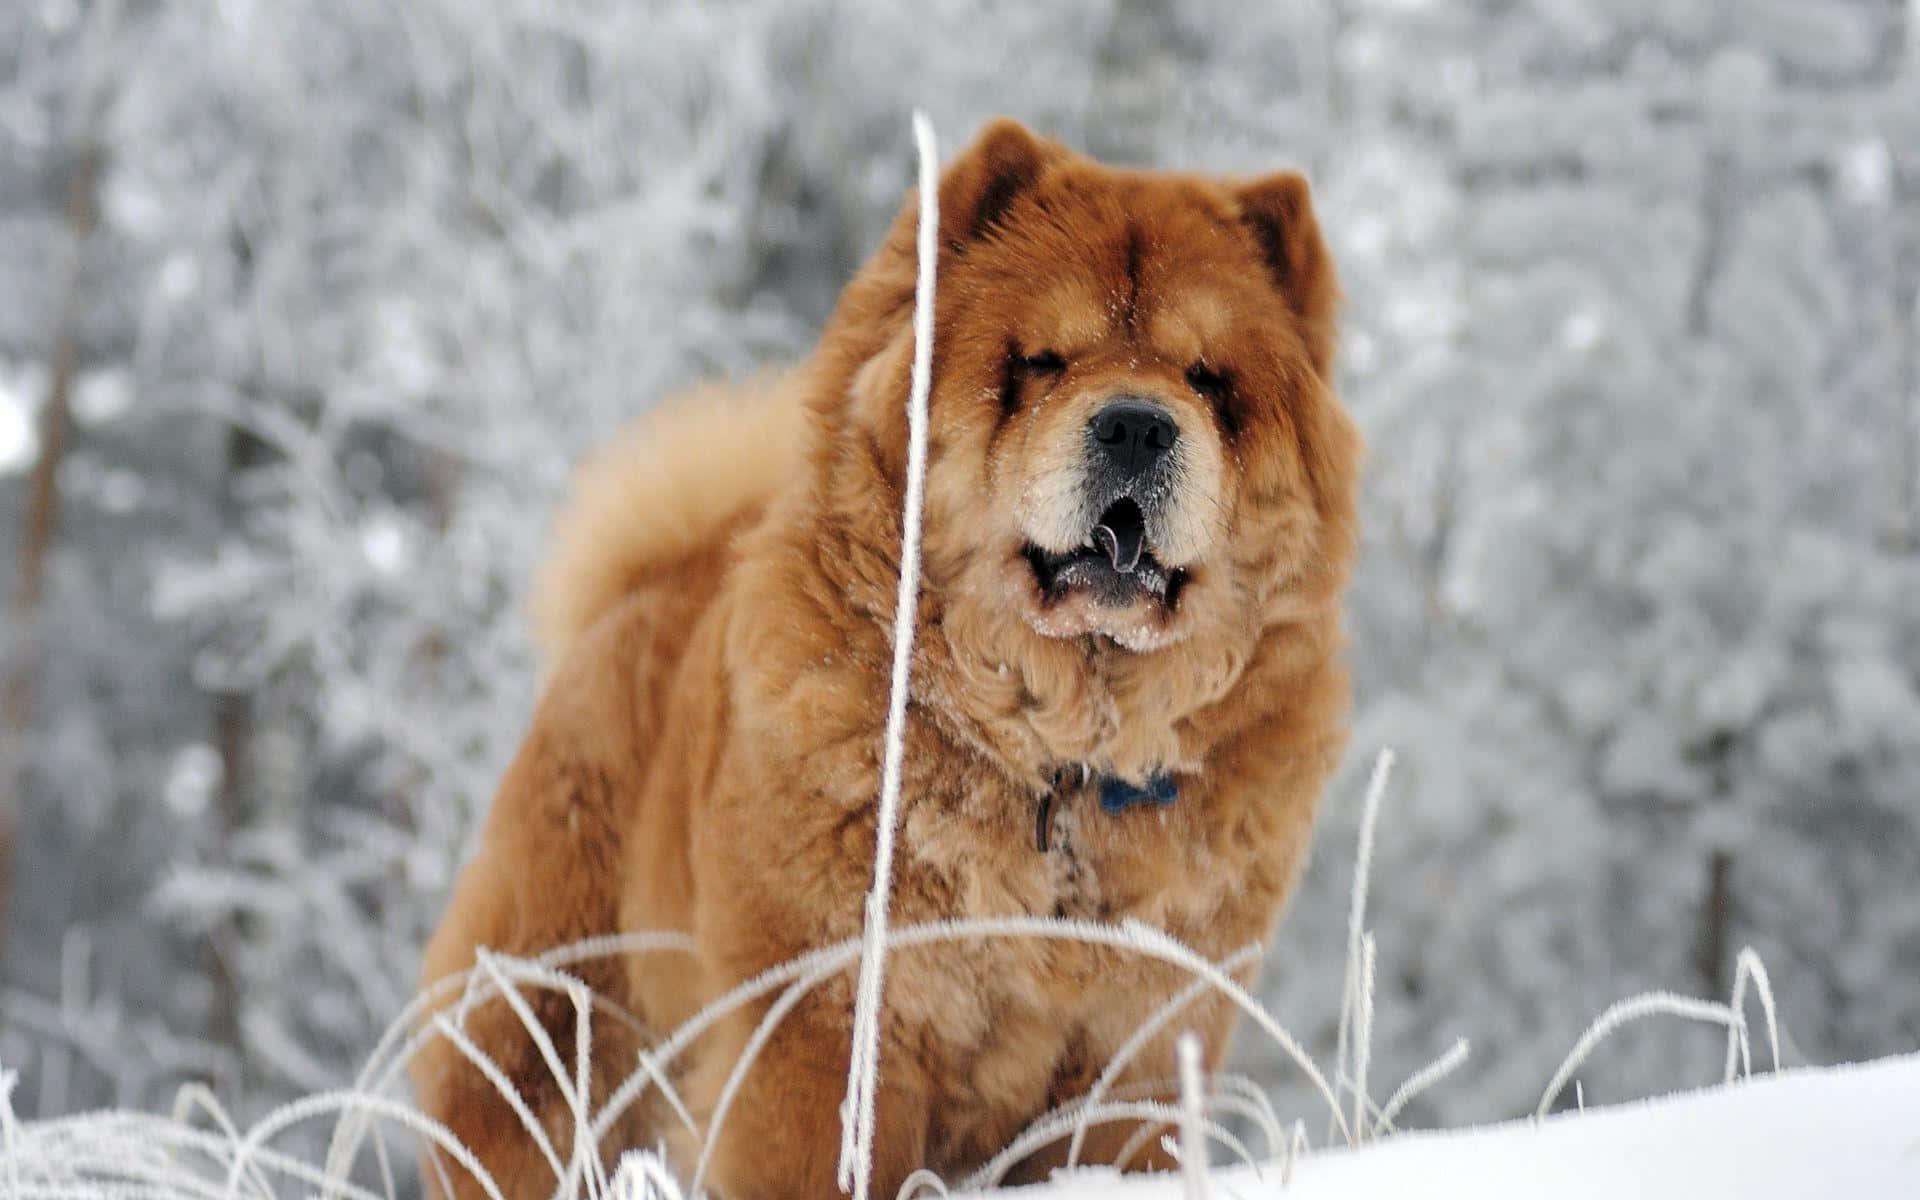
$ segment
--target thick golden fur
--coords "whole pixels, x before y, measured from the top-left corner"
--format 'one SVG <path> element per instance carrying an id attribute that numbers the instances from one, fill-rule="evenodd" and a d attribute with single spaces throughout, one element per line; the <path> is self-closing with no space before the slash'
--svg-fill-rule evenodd
<path id="1" fill-rule="evenodd" d="M 1248 183 L 1106 169 L 1005 121 L 989 127 L 943 176 L 925 547 L 893 921 L 1028 914 L 1147 921 L 1215 958 L 1269 936 L 1302 862 L 1319 794 L 1343 744 L 1347 687 L 1340 659 L 1339 596 L 1354 548 L 1358 440 L 1330 388 L 1335 283 L 1301 178 L 1287 173 Z M 589 964 L 585 980 L 640 1025 L 595 1021 L 597 1092 L 632 1071 L 641 1040 L 663 1035 L 729 986 L 812 947 L 857 936 L 872 862 L 905 465 L 915 209 L 910 199 L 881 249 L 848 287 L 813 357 L 785 378 L 664 408 L 587 467 L 540 585 L 540 631 L 553 662 L 534 721 L 428 955 L 427 979 L 466 969 L 479 945 L 522 955 L 609 931 L 685 930 L 696 951 Z M 952 1174 L 983 1161 L 1043 1110 L 1086 1089 L 1117 1046 L 1186 980 L 1136 956 L 1065 943 L 988 939 L 896 954 L 886 977 L 874 1196 L 889 1196 L 915 1166 Z M 851 1021 L 851 972 L 823 984 L 788 1015 L 749 1073 L 714 1148 L 708 1183 L 726 1197 L 832 1196 Z M 1091 517 L 1072 485 L 1089 412 L 1115 394 L 1150 395 L 1180 422 L 1179 473 L 1153 548 L 1185 581 L 1175 597 L 1106 605 L 1041 587 L 1027 550 L 1072 551 Z M 423 1106 L 471 1145 L 512 1196 L 547 1195 L 555 1180 L 491 1085 L 444 1041 L 422 1054 L 414 1075 Z M 495 1002 L 473 1011 L 467 1025 L 566 1148 L 572 1121 L 514 1016 Z M 679 1082 L 703 1122 L 765 1003 L 700 1039 Z M 1102 812 L 1090 776 L 1143 779 L 1171 772 L 1181 791 L 1171 807 Z M 648 1108 L 615 1132 L 610 1150 L 673 1138 L 684 1170 L 695 1153 L 675 1119 Z M 1186 1014 L 1217 1062 L 1234 1023 L 1227 1005 L 1204 1000 Z M 1149 1091 L 1172 1071 L 1169 1033 L 1122 1078 Z M 574 1044 L 569 1005 L 548 997 L 536 1009 L 564 1052 Z M 1133 1127 L 1097 1128 L 1088 1159 L 1112 1158 Z M 1050 849 L 1036 848 L 1036 807 L 1051 794 Z M 1023 1167 L 1031 1178 L 1059 1159 L 1058 1146 Z"/>

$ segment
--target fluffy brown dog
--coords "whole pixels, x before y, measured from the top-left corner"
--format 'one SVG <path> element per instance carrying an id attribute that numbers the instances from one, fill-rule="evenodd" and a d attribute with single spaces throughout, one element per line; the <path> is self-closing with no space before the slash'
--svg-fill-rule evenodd
<path id="1" fill-rule="evenodd" d="M 895 925 L 954 917 L 1053 915 L 1149 922 L 1214 958 L 1269 936 L 1302 862 L 1317 800 L 1345 737 L 1339 596 L 1354 549 L 1357 436 L 1331 389 L 1336 282 L 1300 175 L 1242 183 L 1105 168 L 1004 121 L 988 128 L 942 177 L 924 558 L 893 907 Z M 523 955 L 611 931 L 683 930 L 694 951 L 585 963 L 581 977 L 633 1020 L 595 1020 L 595 1101 L 636 1068 L 636 1051 L 736 983 L 811 948 L 858 936 L 872 865 L 905 474 L 916 214 L 910 199 L 882 247 L 848 287 L 813 357 L 787 377 L 666 407 L 586 467 L 540 588 L 540 630 L 557 665 L 426 962 L 429 981 L 470 967 L 480 946 Z M 897 952 L 886 977 L 873 1195 L 887 1198 L 916 1166 L 950 1173 L 981 1163 L 1048 1107 L 1083 1092 L 1122 1042 L 1188 979 L 1139 956 L 1064 942 L 994 938 Z M 708 1184 L 726 1197 L 833 1196 L 852 1007 L 851 970 L 809 993 L 776 1028 L 712 1145 Z M 549 1194 L 556 1179 L 494 1086 L 444 1041 L 416 1060 L 422 1104 L 473 1148 L 510 1197 Z M 519 1020 L 498 1000 L 472 1009 L 464 1028 L 500 1066 L 567 1156 L 573 1120 Z M 702 1036 L 677 1081 L 703 1124 L 767 1001 Z M 680 1137 L 684 1170 L 696 1149 L 675 1116 L 634 1111 L 604 1150 Z M 1229 1005 L 1208 999 L 1185 1014 L 1217 1062 L 1234 1022 Z M 1121 1077 L 1148 1092 L 1172 1074 L 1171 1031 Z M 534 1005 L 564 1057 L 573 1047 L 573 1006 L 550 992 Z M 1096 1128 L 1086 1158 L 1111 1161 L 1136 1128 L 1118 1122 Z M 1058 1147 L 1024 1165 L 1030 1178 L 1060 1157 Z M 443 1156 L 457 1192 L 479 1193 Z"/>

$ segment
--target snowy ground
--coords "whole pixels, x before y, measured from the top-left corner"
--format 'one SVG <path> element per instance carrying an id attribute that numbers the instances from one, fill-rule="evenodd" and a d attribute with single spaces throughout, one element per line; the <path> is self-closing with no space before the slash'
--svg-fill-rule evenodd
<path id="1" fill-rule="evenodd" d="M 1356 1151 L 1304 1156 L 1289 1173 L 1283 1164 L 1215 1170 L 1208 1181 L 1217 1197 L 1284 1195 L 1295 1200 L 1366 1200 L 1409 1197 L 1471 1197 L 1477 1200 L 1547 1196 L 1562 1200 L 1631 1198 L 1689 1200 L 1802 1200 L 1810 1197 L 1887 1198 L 1920 1196 L 1920 1054 L 1849 1066 L 1800 1070 L 1628 1105 L 1475 1129 L 1403 1136 Z M 1118 1179 L 1107 1173 L 1089 1172 L 1021 1193 L 1033 1200 L 1146 1199 L 1181 1195 L 1186 1182 L 1172 1177 Z"/>

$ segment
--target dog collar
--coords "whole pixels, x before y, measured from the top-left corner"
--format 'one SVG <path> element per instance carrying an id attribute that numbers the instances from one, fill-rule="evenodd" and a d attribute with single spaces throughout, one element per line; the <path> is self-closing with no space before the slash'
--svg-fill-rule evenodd
<path id="1" fill-rule="evenodd" d="M 1158 772 L 1149 777 L 1144 787 L 1137 786 L 1117 776 L 1101 776 L 1098 780 L 1098 792 L 1101 809 L 1108 814 L 1117 814 L 1138 806 L 1166 807 L 1174 803 L 1179 793 L 1178 785 L 1170 773 Z M 1043 854 L 1049 852 L 1052 808 L 1060 786 L 1058 782 L 1039 799 L 1036 809 L 1035 834 L 1036 849 Z"/>
<path id="2" fill-rule="evenodd" d="M 1131 807 L 1149 804 L 1164 807 L 1172 804 L 1178 798 L 1178 786 L 1170 774 L 1162 772 L 1150 776 L 1145 787 L 1138 787 L 1123 779 L 1111 776 L 1102 777 L 1099 782 L 1100 807 L 1107 813 L 1119 813 Z"/>

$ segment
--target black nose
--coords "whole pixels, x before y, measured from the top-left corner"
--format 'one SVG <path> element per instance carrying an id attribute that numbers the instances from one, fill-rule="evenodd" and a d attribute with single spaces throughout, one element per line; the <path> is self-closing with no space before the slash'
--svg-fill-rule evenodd
<path id="1" fill-rule="evenodd" d="M 1170 415 L 1156 405 L 1124 398 L 1109 405 L 1094 416 L 1090 424 L 1091 434 L 1103 463 L 1123 479 L 1132 479 L 1144 474 L 1157 464 L 1175 444 L 1178 434 L 1177 427 Z"/>

